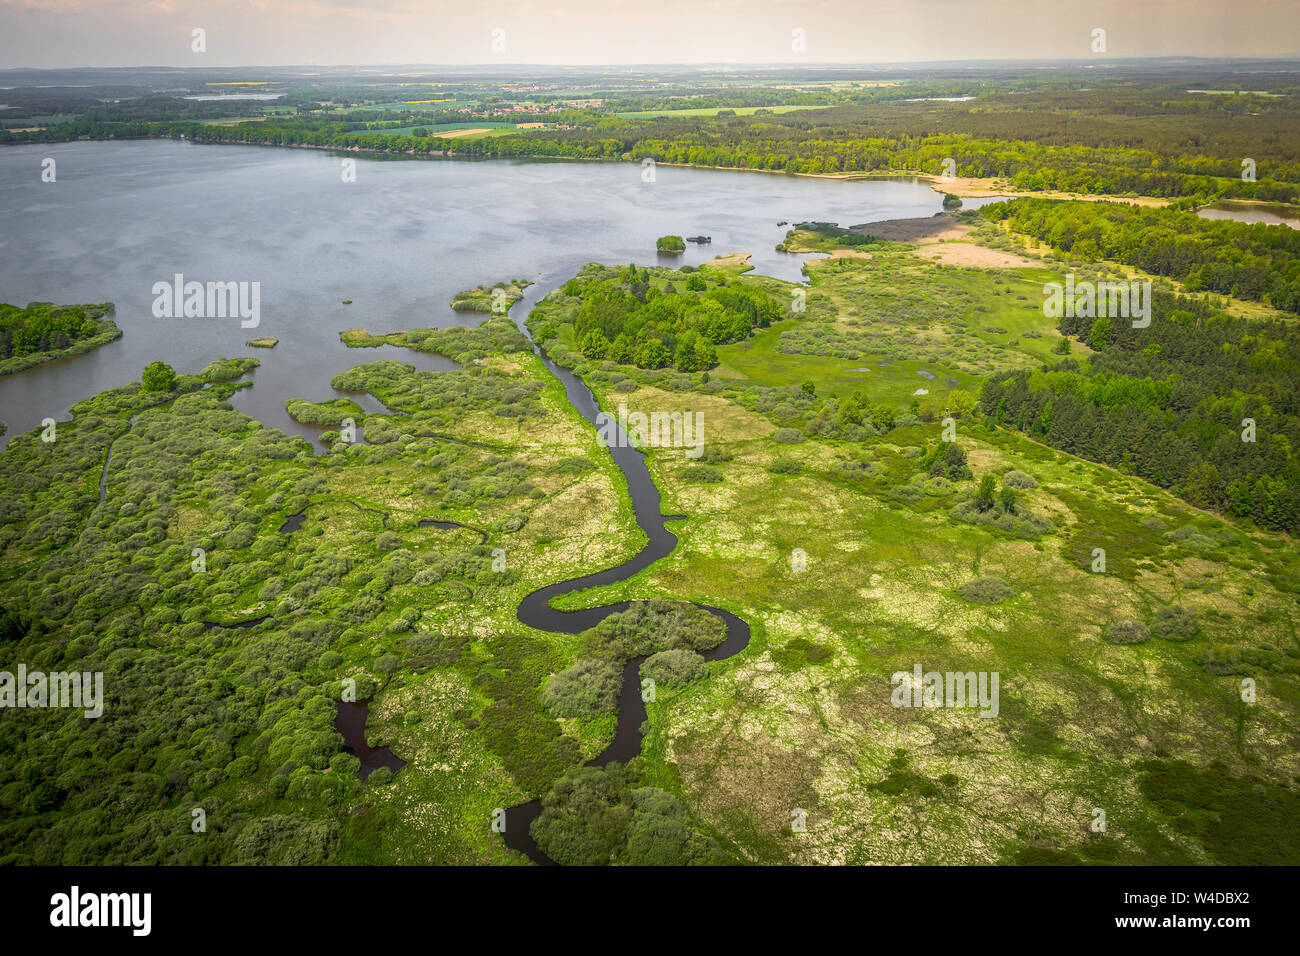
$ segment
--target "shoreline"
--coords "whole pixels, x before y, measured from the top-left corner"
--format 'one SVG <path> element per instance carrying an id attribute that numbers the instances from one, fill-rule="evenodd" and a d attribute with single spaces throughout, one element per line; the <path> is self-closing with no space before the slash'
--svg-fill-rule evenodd
<path id="1" fill-rule="evenodd" d="M 733 172 L 740 172 L 842 181 L 921 181 L 940 194 L 946 193 L 963 198 L 986 198 L 994 196 L 1013 198 L 1038 198 L 1083 201 L 1108 201 L 1160 207 L 1168 205 L 1175 200 L 1164 197 L 1066 193 L 1052 190 L 1028 191 L 996 187 L 991 179 L 963 179 L 947 182 L 938 174 L 904 170 L 882 170 L 827 173 L 811 173 L 700 164 L 663 162 L 656 160 L 656 164 L 668 167 Z M 275 143 L 267 141 L 236 141 L 217 139 L 199 139 L 178 135 L 152 135 L 136 137 L 0 143 L 0 147 L 45 145 L 78 142 L 122 142 L 134 140 L 167 140 L 205 145 L 262 147 L 410 157 L 417 159 L 454 159 L 476 161 L 639 163 L 640 159 L 575 156 L 485 156 L 460 152 L 450 149 L 424 151 L 416 149 L 395 150 L 356 146 L 338 146 L 301 143 Z M 1213 202 L 1261 203 L 1259 200 L 1217 199 Z M 1300 206 L 1281 203 L 1262 203 L 1299 211 Z"/>

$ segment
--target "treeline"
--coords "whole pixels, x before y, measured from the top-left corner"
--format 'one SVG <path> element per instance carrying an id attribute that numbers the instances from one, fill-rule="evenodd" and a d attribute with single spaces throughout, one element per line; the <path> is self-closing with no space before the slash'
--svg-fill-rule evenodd
<path id="1" fill-rule="evenodd" d="M 104 331 L 103 323 L 96 321 L 113 309 L 112 304 L 59 306 L 49 303 L 31 303 L 25 308 L 0 302 L 0 359 L 23 356 L 33 353 L 66 349 L 75 341 L 90 338 Z"/>
<path id="2" fill-rule="evenodd" d="M 1251 518 L 1262 527 L 1300 534 L 1300 400 L 1294 388 L 1300 377 L 1300 330 L 1293 323 L 1248 321 L 1216 312 L 1206 301 L 1156 292 L 1151 326 L 1135 330 L 1130 321 L 1101 318 L 1061 318 L 1060 330 L 1100 348 L 1087 369 L 1071 358 L 1039 371 L 1021 370 L 1008 377 L 986 380 L 979 399 L 982 411 L 998 424 L 1027 432 L 1062 450 L 1137 475 L 1182 496 L 1193 505 Z"/>
<path id="3" fill-rule="evenodd" d="M 573 323 L 575 344 L 584 357 L 655 369 L 671 366 L 682 372 L 707 370 L 718 363 L 716 346 L 746 338 L 757 328 L 765 328 L 782 316 L 781 305 L 764 291 L 731 282 L 715 273 L 684 267 L 681 271 L 655 270 L 655 277 L 668 276 L 664 286 L 651 285 L 651 270 L 630 265 L 620 270 L 590 265 L 561 289 L 562 298 L 551 299 L 529 317 L 537 325 L 536 336 L 542 343 L 558 335 L 556 321 Z"/>
<path id="4" fill-rule="evenodd" d="M 1145 91 L 1127 97 L 1109 90 L 987 96 L 972 103 L 873 102 L 760 117 L 660 117 L 572 130 L 548 130 L 463 144 L 466 151 L 481 155 L 597 157 L 623 154 L 666 162 L 810 173 L 897 171 L 944 172 L 944 160 L 954 159 L 957 176 L 1006 177 L 1019 189 L 1051 189 L 1098 193 L 1199 197 L 1229 196 L 1273 201 L 1294 199 L 1300 178 L 1300 132 L 1293 122 L 1294 108 L 1255 97 L 1166 96 L 1163 91 Z M 1255 158 L 1258 183 L 1241 181 L 1241 157 Z M 1250 108 L 1230 109 L 1221 100 L 1249 100 Z"/>
<path id="5" fill-rule="evenodd" d="M 113 303 L 59 307 L 48 303 L 33 303 L 24 308 L 0 303 L 0 375 L 12 374 L 54 359 L 86 353 L 120 338 L 123 331 L 105 314 L 113 310 Z"/>
<path id="6" fill-rule="evenodd" d="M 1016 189 L 1186 197 L 1199 201 L 1221 197 L 1290 202 L 1300 197 L 1300 130 L 1292 97 L 1189 94 L 1186 89 L 1105 84 L 1090 90 L 1036 89 L 1012 94 L 1015 82 L 1003 80 L 991 90 L 959 85 L 947 90 L 976 89 L 980 98 L 969 102 L 908 102 L 928 90 L 904 87 L 852 92 L 857 103 L 757 116 L 619 118 L 587 107 L 563 115 L 565 126 L 469 141 L 350 132 L 359 123 L 392 120 L 392 114 L 341 117 L 337 114 L 224 126 L 195 123 L 99 123 L 86 118 L 37 133 L 6 133 L 0 142 L 31 142 L 83 137 L 173 136 L 208 142 L 243 142 L 423 153 L 453 151 L 458 155 L 587 159 L 652 158 L 664 162 L 820 174 L 863 172 L 945 172 L 945 160 L 952 160 L 960 177 L 1006 177 Z M 610 101 L 614 108 L 694 105 L 699 97 L 629 96 Z M 773 98 L 792 103 L 827 94 L 737 91 L 703 100 Z M 1257 182 L 1242 181 L 1242 158 L 1255 160 Z"/>
<path id="7" fill-rule="evenodd" d="M 991 220 L 1006 220 L 1013 230 L 1033 237 L 1086 262 L 1108 259 L 1132 265 L 1151 273 L 1178 279 L 1190 291 L 1207 291 L 1254 301 L 1268 300 L 1277 309 L 1300 313 L 1300 231 L 1283 225 L 1248 224 L 1229 220 L 1208 220 L 1188 211 L 1120 203 L 1070 202 L 1025 198 L 989 205 L 980 212 Z"/>

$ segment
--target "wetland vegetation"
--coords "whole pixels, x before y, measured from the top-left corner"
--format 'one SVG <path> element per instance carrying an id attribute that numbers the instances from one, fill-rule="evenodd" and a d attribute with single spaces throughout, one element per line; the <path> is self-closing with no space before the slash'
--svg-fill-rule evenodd
<path id="1" fill-rule="evenodd" d="M 1255 864 L 1300 862 L 1300 414 L 1295 231 L 1198 217 L 1194 209 L 1217 197 L 1293 202 L 1300 179 L 1293 73 L 1257 73 L 1261 93 L 1203 94 L 1220 80 L 1170 68 L 1142 77 L 1000 75 L 984 87 L 960 70 L 893 86 L 674 78 L 655 90 L 635 78 L 603 95 L 540 87 L 503 106 L 501 89 L 463 78 L 427 101 L 372 77 L 297 81 L 274 106 L 105 97 L 74 89 L 5 91 L 17 110 L 4 142 L 147 136 L 477 156 L 623 159 L 818 174 L 962 173 L 951 194 L 1013 197 L 920 220 L 837 224 L 774 209 L 779 253 L 803 260 L 804 282 L 765 276 L 736 248 L 697 266 L 693 247 L 663 266 L 599 261 L 546 278 L 545 295 L 522 278 L 477 286 L 451 301 L 475 326 L 394 328 L 382 313 L 351 314 L 345 365 L 276 399 L 274 411 L 321 430 L 317 448 L 237 409 L 259 361 L 244 355 L 188 366 L 168 357 L 73 405 L 53 440 L 21 430 L 0 456 L 0 667 L 104 673 L 108 696 L 99 719 L 55 707 L 0 712 L 0 861 L 11 864 L 527 864 L 492 822 L 505 810 L 536 809 L 528 836 L 549 860 L 569 865 L 868 864 Z M 586 414 L 584 383 L 607 414 L 700 416 L 702 444 L 641 441 L 658 513 L 635 508 L 632 482 Z M 95 348 L 110 306 L 0 306 L 7 363 Z M 1152 281 L 1149 325 L 1092 315 L 1049 316 L 1044 289 L 1070 272 L 1076 281 Z M 895 707 L 891 686 L 917 669 L 1001 676 L 996 718 L 958 707 Z M 530 625 L 520 610 L 537 591 L 631 562 L 650 542 L 676 538 L 654 560 L 552 600 L 555 611 L 589 612 L 569 629 Z M 369 706 L 356 748 L 339 731 L 340 703 Z M 1240 178 L 1237 156 L 1265 140 L 1257 181 Z M 359 745 L 394 758 L 364 774 Z M 415 353 L 444 355 L 455 367 L 426 372 Z M 190 831 L 193 808 L 207 811 L 204 840 Z"/>

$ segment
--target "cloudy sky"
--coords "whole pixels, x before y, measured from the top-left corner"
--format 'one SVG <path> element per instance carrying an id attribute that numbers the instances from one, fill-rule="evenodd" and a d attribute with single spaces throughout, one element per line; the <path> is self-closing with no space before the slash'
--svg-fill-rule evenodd
<path id="1" fill-rule="evenodd" d="M 1108 56 L 1274 56 L 1300 53 L 1300 3 L 1295 0 L 873 0 L 365 0 L 0 0 L 0 68 L 152 65 L 195 66 L 520 63 L 571 64 L 852 62 L 856 63 L 974 59 L 1091 58 L 1094 28 L 1105 29 Z M 206 53 L 190 52 L 193 29 L 206 31 Z"/>

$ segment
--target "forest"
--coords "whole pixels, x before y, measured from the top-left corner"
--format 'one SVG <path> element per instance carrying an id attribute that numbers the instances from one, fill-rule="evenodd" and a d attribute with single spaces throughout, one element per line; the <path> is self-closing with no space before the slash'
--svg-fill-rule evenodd
<path id="1" fill-rule="evenodd" d="M 1207 219 L 1188 211 L 1111 202 L 1067 202 L 1034 198 L 1022 198 L 985 206 L 979 213 L 990 220 L 1007 222 L 1013 231 L 1033 237 L 1088 264 L 1104 259 L 1131 265 L 1153 274 L 1177 279 L 1188 292 L 1210 292 L 1253 301 L 1266 301 L 1279 310 L 1300 314 L 1300 231 L 1287 226 Z"/>
<path id="2" fill-rule="evenodd" d="M 717 345 L 743 340 L 756 329 L 765 328 L 782 317 L 782 305 L 761 289 L 730 282 L 724 273 L 687 266 L 674 270 L 628 267 L 621 269 L 590 265 L 562 287 L 561 296 L 547 299 L 567 314 L 563 324 L 572 323 L 572 338 L 582 356 L 650 369 L 671 367 L 683 372 L 705 371 L 717 365 Z M 556 322 L 542 321 L 535 331 L 539 342 L 545 342 L 559 334 Z M 570 321 L 565 307 L 572 299 L 580 302 Z"/>
<path id="3" fill-rule="evenodd" d="M 1022 370 L 985 381 L 979 399 L 982 412 L 994 423 L 1028 433 L 1063 451 L 1117 468 L 1173 490 L 1194 505 L 1252 519 L 1263 528 L 1300 533 L 1300 399 L 1294 387 L 1300 379 L 1300 330 L 1293 322 L 1245 320 L 1217 312 L 1206 300 L 1155 292 L 1151 325 L 1143 330 L 1107 318 L 1061 317 L 1060 332 L 1089 343 L 1096 352 L 1087 366 L 1069 358 L 1038 371 Z"/>
<path id="4" fill-rule="evenodd" d="M 30 303 L 26 308 L 0 302 L 0 375 L 22 370 L 44 361 L 87 351 L 120 337 L 121 332 L 113 321 L 104 317 L 113 311 L 113 304 L 58 306 L 51 303 Z"/>

